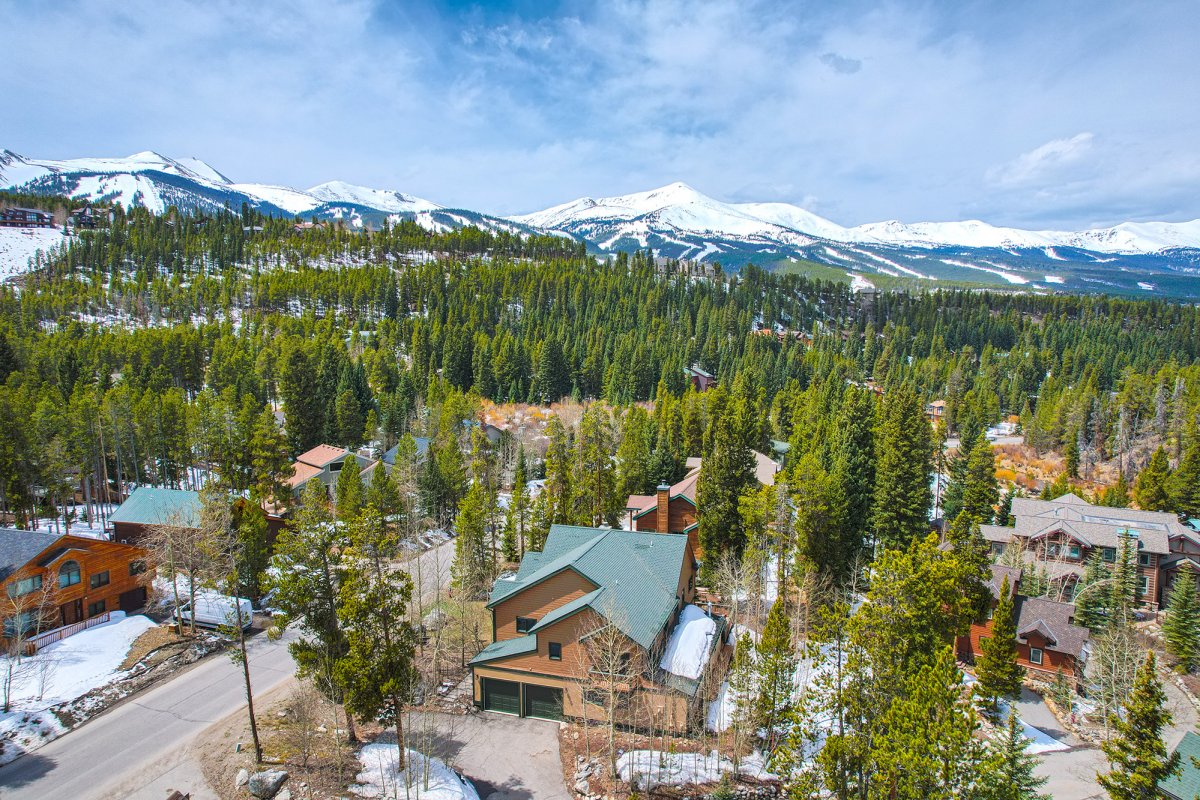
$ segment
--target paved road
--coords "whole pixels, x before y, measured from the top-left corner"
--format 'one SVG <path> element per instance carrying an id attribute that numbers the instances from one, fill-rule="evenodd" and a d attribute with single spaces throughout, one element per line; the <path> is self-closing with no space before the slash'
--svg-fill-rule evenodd
<path id="1" fill-rule="evenodd" d="M 195 781 L 194 766 L 188 763 L 183 751 L 187 744 L 210 725 L 245 706 L 244 685 L 239 667 L 223 655 L 214 655 L 175 677 L 123 703 L 42 748 L 0 768 L 0 796 L 7 800 L 45 800 L 49 798 L 97 799 L 102 798 L 162 798 L 175 770 L 182 788 Z M 290 634 L 273 643 L 260 634 L 250 644 L 252 686 L 257 697 L 293 675 L 295 667 L 285 645 L 294 635 Z"/>

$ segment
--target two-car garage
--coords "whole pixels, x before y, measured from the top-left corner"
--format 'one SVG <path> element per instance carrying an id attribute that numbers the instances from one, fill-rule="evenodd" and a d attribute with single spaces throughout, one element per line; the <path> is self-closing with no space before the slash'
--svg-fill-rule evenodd
<path id="1" fill-rule="evenodd" d="M 521 716 L 560 721 L 563 716 L 563 701 L 561 688 L 482 677 L 482 698 L 484 710 Z"/>

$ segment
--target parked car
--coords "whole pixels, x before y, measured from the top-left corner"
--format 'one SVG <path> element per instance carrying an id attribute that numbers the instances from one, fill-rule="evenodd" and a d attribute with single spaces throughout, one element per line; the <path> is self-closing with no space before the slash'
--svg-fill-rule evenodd
<path id="1" fill-rule="evenodd" d="M 213 628 L 236 625 L 238 616 L 236 602 L 241 609 L 242 629 L 247 629 L 251 626 L 253 611 L 251 600 L 244 598 L 235 598 L 214 594 L 202 594 L 195 598 L 195 626 L 200 627 Z M 179 615 L 185 624 L 190 623 L 192 619 L 192 603 L 186 602 L 179 608 Z"/>

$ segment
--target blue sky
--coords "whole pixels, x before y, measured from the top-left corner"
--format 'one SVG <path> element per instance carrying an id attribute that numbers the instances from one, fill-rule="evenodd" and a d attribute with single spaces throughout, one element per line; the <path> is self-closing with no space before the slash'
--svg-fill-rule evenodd
<path id="1" fill-rule="evenodd" d="M 755 2 L 371 2 L 156 2 L 152 0 L 34 3 L 0 0 L 0 53 L 28 79 L 5 83 L 0 147 L 44 158 L 123 155 L 147 149 L 204 159 L 233 179 L 307 187 L 331 179 L 406 191 L 441 203 L 503 214 L 530 211 L 583 196 L 622 194 L 681 180 L 721 200 L 792 202 L 844 224 L 974 218 L 1023 227 L 1087 227 L 1127 220 L 1200 218 L 1200 12 L 1194 2 Z"/>

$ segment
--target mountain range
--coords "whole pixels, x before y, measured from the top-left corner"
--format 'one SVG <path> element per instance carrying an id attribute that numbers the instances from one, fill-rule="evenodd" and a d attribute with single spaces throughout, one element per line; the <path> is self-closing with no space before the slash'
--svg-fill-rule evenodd
<path id="1" fill-rule="evenodd" d="M 264 184 L 235 182 L 205 162 L 194 158 L 173 159 L 148 150 L 125 158 L 41 160 L 2 150 L 0 154 L 0 189 L 62 194 L 94 202 L 141 205 L 157 213 L 172 205 L 197 212 L 241 207 L 242 202 L 265 214 L 341 221 L 359 228 L 407 218 L 438 232 L 468 226 L 521 233 L 550 232 L 577 238 L 598 254 L 651 248 L 660 256 L 719 262 L 733 269 L 748 263 L 852 281 L 856 286 L 943 283 L 1002 286 L 1033 291 L 1076 291 L 1200 298 L 1200 222 L 1128 222 L 1107 228 L 1078 231 L 1034 231 L 995 226 L 979 221 L 905 223 L 892 221 L 846 227 L 788 203 L 724 203 L 681 183 L 618 197 L 583 198 L 533 213 L 509 217 L 446 207 L 412 195 L 333 181 L 302 190 Z"/>

